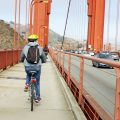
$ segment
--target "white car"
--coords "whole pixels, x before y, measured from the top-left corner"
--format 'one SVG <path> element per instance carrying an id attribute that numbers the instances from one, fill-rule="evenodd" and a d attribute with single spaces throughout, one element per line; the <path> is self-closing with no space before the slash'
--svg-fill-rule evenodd
<path id="1" fill-rule="evenodd" d="M 89 52 L 90 56 L 94 56 L 95 54 L 93 52 Z"/>

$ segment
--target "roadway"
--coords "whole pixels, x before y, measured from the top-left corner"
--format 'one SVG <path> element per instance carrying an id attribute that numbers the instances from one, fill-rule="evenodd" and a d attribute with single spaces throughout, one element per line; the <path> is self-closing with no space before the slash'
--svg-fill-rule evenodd
<path id="1" fill-rule="evenodd" d="M 85 60 L 84 71 L 84 87 L 85 89 L 94 99 L 112 118 L 114 118 L 114 114 L 115 98 L 115 94 L 116 82 L 115 71 L 114 69 L 104 68 L 96 68 L 92 66 L 92 62 L 89 60 Z M 73 57 L 72 55 L 71 64 L 71 76 L 75 78 L 79 83 L 80 80 L 80 66 L 79 59 L 77 57 Z M 67 66 L 68 64 L 67 62 L 68 60 L 66 56 L 65 59 L 64 65 L 67 70 Z"/>

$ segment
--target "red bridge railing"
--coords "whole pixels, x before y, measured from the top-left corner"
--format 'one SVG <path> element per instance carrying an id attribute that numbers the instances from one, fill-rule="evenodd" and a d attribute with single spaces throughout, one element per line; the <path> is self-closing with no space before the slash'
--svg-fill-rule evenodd
<path id="1" fill-rule="evenodd" d="M 120 63 L 111 61 L 109 61 L 97 58 L 80 55 L 68 53 L 64 53 L 64 52 L 51 49 L 50 50 L 50 54 L 52 58 L 58 69 L 62 75 L 65 80 L 67 84 L 71 90 L 79 105 L 84 112 L 88 119 L 89 120 L 120 120 Z M 110 87 L 110 89 L 108 89 L 109 94 L 108 92 L 106 95 L 110 94 L 109 96 L 113 95 L 111 99 L 111 97 L 110 98 L 109 100 L 102 92 L 106 92 L 106 88 L 108 85 L 106 82 L 102 84 L 100 89 L 99 86 L 99 84 L 95 90 L 94 86 L 91 87 L 97 94 L 97 96 L 93 97 L 85 88 L 84 82 L 85 84 L 85 79 L 87 79 L 87 82 L 91 82 L 98 82 L 97 78 L 87 78 L 85 75 L 85 71 L 88 71 L 88 68 L 86 69 L 86 60 L 93 61 L 93 60 L 98 62 L 101 63 L 107 64 L 112 67 L 114 67 L 115 72 L 116 73 L 112 76 L 111 69 L 110 73 L 105 72 L 106 76 L 109 77 L 109 78 L 105 78 L 104 80 L 107 80 L 112 83 Z M 100 94 L 103 95 L 103 99 L 102 99 L 98 101 L 103 101 L 104 98 L 105 100 L 105 104 L 108 102 L 112 105 L 105 109 L 95 99 L 95 97 L 99 97 L 100 99 Z M 91 72 L 93 68 L 93 74 L 89 76 L 91 76 L 94 75 L 98 69 L 95 68 L 90 65 L 88 65 L 89 67 L 89 71 Z M 77 72 L 76 70 L 74 76 L 73 74 L 73 69 L 75 70 L 76 66 L 77 67 L 79 68 Z M 107 109 L 107 110 L 111 109 L 112 107 L 112 111 L 111 113 L 107 113 L 109 112 L 105 110 Z M 102 81 L 102 74 L 100 74 L 99 77 L 101 77 L 98 81 Z M 73 61 L 73 57 L 75 57 L 77 60 L 77 65 L 75 59 Z M 114 80 L 113 78 L 111 82 L 110 77 L 114 77 Z M 87 89 L 89 86 L 90 88 L 89 83 L 88 83 Z M 101 91 L 103 87 L 105 90 Z M 104 71 L 102 70 L 100 69 L 100 71 Z M 75 64 L 75 65 L 72 64 L 76 63 Z M 103 84 L 106 84 L 106 86 L 105 85 Z M 100 91 L 97 90 L 99 89 Z M 111 100 L 112 99 L 113 99 L 113 101 Z"/>
<path id="2" fill-rule="evenodd" d="M 19 61 L 21 50 L 1 50 L 0 53 L 0 71 L 2 69 L 6 69 L 8 67 L 18 63 Z"/>

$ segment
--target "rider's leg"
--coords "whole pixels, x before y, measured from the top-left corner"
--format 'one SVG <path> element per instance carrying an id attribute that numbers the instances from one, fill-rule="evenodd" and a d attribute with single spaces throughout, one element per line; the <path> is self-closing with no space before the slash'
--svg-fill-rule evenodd
<path id="1" fill-rule="evenodd" d="M 30 68 L 29 67 L 25 67 L 26 75 L 27 73 L 26 78 L 26 84 L 25 82 L 26 86 L 28 84 L 30 84 L 30 82 L 31 76 L 29 72 L 30 72 Z"/>
<path id="2" fill-rule="evenodd" d="M 29 72 L 29 70 L 30 72 L 29 67 L 25 67 L 25 69 L 27 76 L 26 74 L 26 79 L 24 91 L 27 92 L 28 90 L 28 89 L 30 82 L 31 76 Z"/>
<path id="3" fill-rule="evenodd" d="M 36 93 L 37 97 L 41 98 L 40 97 L 40 79 L 41 69 L 41 65 L 39 71 L 38 69 L 36 74 L 35 77 L 37 81 L 36 88 Z"/>

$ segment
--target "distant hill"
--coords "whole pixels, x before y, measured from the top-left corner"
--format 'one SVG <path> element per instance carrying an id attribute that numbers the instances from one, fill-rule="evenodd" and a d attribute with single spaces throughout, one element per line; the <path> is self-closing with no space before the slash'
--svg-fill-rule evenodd
<path id="1" fill-rule="evenodd" d="M 62 36 L 55 32 L 51 30 L 49 30 L 49 45 L 53 46 L 59 49 L 61 49 L 61 44 L 63 40 L 63 36 Z M 82 47 L 82 41 L 81 43 L 71 38 L 65 37 L 63 48 L 64 49 L 68 49 L 66 50 L 71 49 L 75 49 L 75 50 Z"/>
<path id="2" fill-rule="evenodd" d="M 49 32 L 49 38 L 48 36 L 49 41 L 49 45 L 60 48 L 61 47 L 62 39 L 63 41 L 63 36 L 62 36 L 50 29 Z M 8 47 L 6 48 L 11 48 L 12 45 L 13 47 L 13 40 L 12 42 L 13 38 L 14 32 L 13 34 L 14 30 L 13 32 L 14 24 L 14 22 L 10 21 L 11 22 L 7 23 L 1 21 L 1 24 L 3 24 L 3 26 L 9 26 L 5 29 L 8 29 L 9 32 L 6 33 L 3 29 L 2 33 L 9 34 L 8 36 L 7 34 L 8 38 L 11 38 L 10 43 L 9 41 L 9 45 L 7 41 L 6 43 L 8 44 L 4 45 L 4 48 Z M 69 49 L 75 49 L 77 48 L 79 43 L 77 43 L 79 42 L 74 40 L 74 39 L 66 37 L 64 43 L 65 50 L 66 48 Z M 26 27 L 26 26 L 21 24 L 20 27 L 20 33 L 23 37 L 26 32 L 26 29 L 27 29 L 27 33 L 29 33 L 29 25 L 27 25 L 27 28 Z M 18 24 L 16 24 L 16 28 L 18 28 Z M 6 41 L 4 40 L 0 40 L 0 41 L 5 41 L 1 43 L 3 43 Z M 6 35 L 4 35 L 2 36 L 6 38 Z"/>
<path id="3" fill-rule="evenodd" d="M 14 30 L 10 25 L 10 24 L 2 20 L 0 20 L 0 49 L 12 49 L 13 47 L 14 34 Z M 21 35 L 20 40 L 21 41 L 20 44 L 22 47 L 23 45 L 23 38 Z M 18 33 L 15 34 L 18 35 Z"/>
<path id="4" fill-rule="evenodd" d="M 50 29 L 49 32 L 49 36 L 48 40 L 49 38 L 49 43 L 50 45 L 60 42 L 62 42 L 62 38 L 63 40 L 62 36 L 61 36 L 57 33 L 53 31 Z"/>

